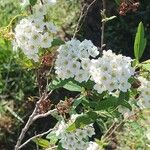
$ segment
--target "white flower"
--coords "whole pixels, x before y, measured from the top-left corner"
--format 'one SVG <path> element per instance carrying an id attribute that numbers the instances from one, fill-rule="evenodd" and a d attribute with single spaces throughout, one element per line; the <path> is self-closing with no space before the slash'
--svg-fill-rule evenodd
<path id="1" fill-rule="evenodd" d="M 88 71 L 80 69 L 81 70 L 78 70 L 77 74 L 76 72 L 75 80 L 81 83 L 81 82 L 86 81 L 88 81 L 89 77 L 89 75 Z"/>
<path id="2" fill-rule="evenodd" d="M 81 63 L 77 61 L 71 61 L 70 63 L 69 61 L 68 68 L 70 68 L 70 70 L 75 76 L 77 74 L 80 69 L 81 65 Z"/>
<path id="3" fill-rule="evenodd" d="M 35 23 L 39 22 L 43 22 L 44 20 L 44 15 L 38 13 L 34 13 L 36 14 L 31 14 L 33 15 L 29 16 L 30 20 L 33 20 L 31 21 Z"/>
<path id="4" fill-rule="evenodd" d="M 43 36 L 42 34 L 42 40 L 41 44 L 40 44 L 42 48 L 47 48 L 51 47 L 52 39 L 50 36 L 50 35 L 47 31 L 46 34 L 45 32 Z"/>
<path id="5" fill-rule="evenodd" d="M 59 47 L 57 51 L 58 51 L 59 54 L 58 55 L 55 64 L 56 74 L 57 74 L 59 78 L 63 79 L 68 78 L 66 79 L 71 78 L 74 76 L 74 79 L 80 83 L 85 81 L 86 82 L 89 80 L 90 76 L 89 72 L 90 64 L 90 57 L 94 54 L 95 56 L 99 54 L 96 47 L 93 45 L 91 41 L 85 40 L 82 42 L 78 41 L 80 40 L 72 39 Z M 66 78 L 63 74 L 66 73 L 66 69 L 68 73 Z M 89 52 L 91 48 L 92 50 L 92 55 Z M 70 73 L 70 78 L 69 76 Z M 70 72 L 69 70 L 70 68 Z M 62 70 L 62 73 L 61 72 Z"/>
<path id="6" fill-rule="evenodd" d="M 90 127 L 87 127 L 86 132 L 86 134 L 90 137 L 94 135 L 95 133 L 95 131 L 93 127 L 92 126 L 88 126 Z"/>
<path id="7" fill-rule="evenodd" d="M 93 88 L 100 94 L 106 90 L 106 88 L 101 84 L 95 84 Z"/>
<path id="8" fill-rule="evenodd" d="M 88 51 L 91 56 L 95 58 L 99 53 L 98 49 L 96 48 L 98 47 L 93 47 L 90 49 L 88 49 Z"/>
<path id="9" fill-rule="evenodd" d="M 89 70 L 90 64 L 90 59 L 88 58 L 83 58 L 81 62 L 82 68 L 85 70 Z"/>
<path id="10" fill-rule="evenodd" d="M 94 129 L 92 125 L 93 124 L 83 127 L 85 128 L 80 128 L 75 130 L 75 131 L 68 132 L 67 130 L 65 133 L 65 131 L 70 124 L 71 123 L 75 121 L 75 119 L 79 116 L 77 113 L 76 115 L 72 115 L 69 122 L 68 123 L 64 125 L 64 121 L 63 124 L 59 124 L 59 127 L 56 133 L 57 133 L 58 138 L 59 138 L 63 148 L 67 149 L 68 150 L 84 150 L 88 148 L 89 146 L 88 136 L 89 137 L 90 137 L 95 134 Z"/>
<path id="11" fill-rule="evenodd" d="M 67 68 L 65 69 L 64 70 L 64 79 L 67 79 L 75 77 L 74 76 L 74 75 L 70 69 L 71 68 Z"/>
<path id="12" fill-rule="evenodd" d="M 50 4 L 54 4 L 58 1 L 56 0 L 44 0 L 44 3 L 47 4 L 52 5 Z"/>
<path id="13" fill-rule="evenodd" d="M 38 15 L 46 15 L 47 14 L 47 10 L 46 5 L 40 5 L 38 4 L 34 6 L 35 9 L 35 13 Z"/>
<path id="14" fill-rule="evenodd" d="M 91 78 L 89 78 L 95 82 L 95 84 L 94 89 L 97 90 L 98 93 L 102 93 L 103 91 L 107 91 L 111 92 L 119 89 L 120 91 L 127 92 L 128 89 L 130 89 L 131 85 L 128 81 L 129 78 L 134 74 L 134 70 L 131 66 L 131 58 L 120 55 L 117 55 L 110 50 L 106 51 L 103 51 L 103 55 L 102 57 L 95 60 L 96 59 L 92 59 L 90 65 L 90 72 Z"/>
<path id="15" fill-rule="evenodd" d="M 89 145 L 90 146 L 86 149 L 89 150 L 100 150 L 99 147 L 99 145 L 95 142 L 90 142 Z"/>
<path id="16" fill-rule="evenodd" d="M 29 0 L 21 0 L 21 4 L 20 5 L 24 7 L 25 7 L 30 4 Z"/>
<path id="17" fill-rule="evenodd" d="M 32 43 L 32 44 L 37 46 L 40 45 L 40 44 L 42 40 L 41 38 L 42 38 L 41 34 L 37 33 L 39 32 L 33 31 L 29 38 L 30 43 Z"/>
<path id="18" fill-rule="evenodd" d="M 139 101 L 137 103 L 141 109 L 150 108 L 150 81 L 149 81 L 142 77 L 140 77 L 138 78 L 141 83 L 141 85 L 138 89 L 139 93 L 140 91 Z"/>
<path id="19" fill-rule="evenodd" d="M 45 24 L 43 21 L 44 18 L 43 15 L 39 14 L 34 14 L 21 20 L 19 24 L 16 26 L 14 36 L 15 34 L 15 38 L 14 42 L 17 43 L 14 45 L 14 49 L 18 47 L 19 48 L 21 48 L 24 53 L 29 59 L 34 59 L 32 60 L 38 61 L 38 52 L 39 48 L 47 48 L 51 47 L 52 37 L 50 36 L 50 32 L 45 32 Z"/>
<path id="20" fill-rule="evenodd" d="M 36 31 L 39 32 L 43 32 L 45 28 L 45 22 L 44 24 L 43 20 L 40 20 L 36 21 L 36 23 L 32 23 L 35 28 Z"/>
<path id="21" fill-rule="evenodd" d="M 63 121 L 61 121 L 58 127 L 58 128 L 55 133 L 57 134 L 55 135 L 59 137 L 60 134 L 64 133 L 65 130 L 67 126 L 65 122 Z"/>
<path id="22" fill-rule="evenodd" d="M 57 31 L 57 29 L 55 25 L 51 22 L 46 22 L 45 24 L 48 30 L 52 33 L 56 33 Z"/>
<path id="23" fill-rule="evenodd" d="M 86 135 L 85 130 L 81 129 L 77 129 L 75 133 L 77 137 L 81 140 L 82 140 L 82 139 L 87 137 L 87 133 Z"/>
<path id="24" fill-rule="evenodd" d="M 126 81 L 121 81 L 119 84 L 119 89 L 124 92 L 127 92 L 128 88 L 129 90 L 131 86 L 131 84 Z"/>

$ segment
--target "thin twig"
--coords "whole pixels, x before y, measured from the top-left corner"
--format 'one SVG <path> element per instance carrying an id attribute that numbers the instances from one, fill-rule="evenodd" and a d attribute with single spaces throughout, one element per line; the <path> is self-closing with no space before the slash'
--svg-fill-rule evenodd
<path id="1" fill-rule="evenodd" d="M 20 144 L 19 149 L 23 148 L 23 147 L 31 141 L 32 141 L 37 138 L 41 137 L 47 134 L 53 130 L 55 129 L 49 129 L 49 130 L 44 132 L 40 134 L 38 134 L 32 137 L 25 142 L 21 145 Z"/>
<path id="2" fill-rule="evenodd" d="M 105 21 L 102 21 L 101 32 L 101 52 L 103 50 L 104 44 L 104 39 L 105 25 Z M 103 10 L 101 12 L 102 19 L 105 19 L 103 17 L 105 16 L 106 8 L 106 4 L 105 0 L 102 0 Z"/>
<path id="3" fill-rule="evenodd" d="M 35 120 L 34 118 L 36 117 L 37 113 L 37 111 L 41 102 L 42 101 L 47 99 L 51 93 L 52 92 L 51 90 L 48 94 L 44 93 L 39 100 L 40 101 L 37 101 L 35 108 L 33 112 L 30 116 L 25 126 L 22 130 L 20 135 L 17 141 L 17 143 L 15 147 L 15 150 L 19 150 L 19 148 L 24 137 L 30 126 Z"/>
<path id="4" fill-rule="evenodd" d="M 124 122 L 124 120 L 120 122 L 110 133 L 107 137 L 108 138 L 121 126 Z"/>
<path id="5" fill-rule="evenodd" d="M 33 13 L 32 5 L 29 5 L 29 10 L 32 15 Z"/>
<path id="6" fill-rule="evenodd" d="M 33 112 L 29 118 L 24 128 L 23 128 L 17 142 L 17 144 L 16 143 L 15 150 L 19 150 L 19 147 L 25 135 L 25 134 L 29 128 L 33 121 L 33 118 L 36 116 L 36 113 L 37 113 L 37 105 L 36 106 Z M 40 101 L 40 100 L 39 100 Z M 37 104 L 38 104 L 38 103 Z"/>
<path id="7" fill-rule="evenodd" d="M 115 123 L 114 121 L 112 125 L 111 125 L 107 131 L 103 136 L 104 139 L 114 127 L 116 124 L 116 120 Z"/>
<path id="8" fill-rule="evenodd" d="M 76 34 L 78 33 L 78 31 L 80 31 L 81 28 L 84 22 L 90 8 L 97 0 L 94 0 L 87 8 L 86 12 L 84 13 L 84 10 L 86 6 L 86 4 L 83 7 L 81 12 L 81 14 L 79 18 L 78 22 L 74 33 L 73 38 L 75 38 Z M 82 20 L 82 23 L 81 23 L 81 20 Z M 83 20 L 82 20 L 83 19 Z M 81 23 L 81 24 L 80 23 Z"/>
<path id="9" fill-rule="evenodd" d="M 47 112 L 47 113 L 36 115 L 33 119 L 34 121 L 40 118 L 43 118 L 48 116 L 57 111 L 57 109 L 54 109 Z"/>

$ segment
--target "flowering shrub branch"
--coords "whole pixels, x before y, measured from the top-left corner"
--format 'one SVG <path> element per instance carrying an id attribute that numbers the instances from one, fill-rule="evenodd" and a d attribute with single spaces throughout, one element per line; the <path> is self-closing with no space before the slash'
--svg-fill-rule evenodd
<path id="1" fill-rule="evenodd" d="M 15 50 L 20 49 L 24 54 L 29 59 L 37 66 L 40 68 L 40 61 L 47 67 L 37 71 L 40 73 L 41 71 L 46 79 L 46 86 L 39 83 L 39 91 L 40 98 L 36 103 L 35 108 L 25 126 L 22 130 L 14 150 L 18 150 L 22 148 L 31 141 L 48 133 L 49 144 L 48 149 L 56 148 L 59 150 L 100 150 L 104 148 L 105 143 L 120 126 L 140 109 L 150 108 L 150 81 L 136 73 L 136 69 L 140 66 L 139 60 L 143 53 L 146 46 L 146 39 L 144 33 L 144 27 L 142 23 L 139 25 L 135 41 L 134 51 L 135 53 L 136 61 L 120 54 L 116 54 L 111 50 L 104 50 L 104 41 L 105 23 L 115 17 L 106 18 L 106 4 L 105 0 L 102 0 L 103 4 L 103 8 L 101 11 L 102 20 L 101 35 L 101 49 L 103 51 L 101 56 L 97 47 L 89 40 L 78 41 L 75 37 L 81 25 L 80 22 L 87 14 L 88 10 L 96 1 L 94 0 L 89 6 L 85 14 L 81 14 L 73 38 L 66 42 L 60 41 L 62 42 L 56 44 L 57 48 L 56 52 L 57 54 L 54 65 L 52 55 L 46 55 L 51 49 L 56 41 L 55 40 L 57 29 L 54 24 L 47 19 L 49 6 L 56 2 L 53 0 L 24 0 L 23 5 L 30 7 L 31 13 L 30 15 L 20 21 L 15 27 L 13 45 Z M 54 128 L 32 137 L 23 143 L 22 142 L 28 129 L 35 120 L 48 116 L 51 115 L 58 120 L 58 121 Z M 77 92 L 76 96 L 67 98 L 66 96 L 65 100 L 59 100 L 59 103 L 55 105 L 55 109 L 52 109 L 53 104 L 48 99 L 52 92 L 60 88 L 64 88 L 73 93 Z M 92 139 L 97 134 L 95 130 L 95 124 L 99 124 L 100 128 L 105 121 L 114 119 L 115 118 L 119 118 L 105 131 L 103 131 L 104 135 L 99 139 Z M 45 73 L 48 66 L 49 74 L 55 71 L 55 77 L 49 80 Z M 45 90 L 40 90 L 41 86 L 43 86 Z M 41 79 L 40 76 L 38 81 Z M 121 8 L 123 7 L 121 3 Z"/>

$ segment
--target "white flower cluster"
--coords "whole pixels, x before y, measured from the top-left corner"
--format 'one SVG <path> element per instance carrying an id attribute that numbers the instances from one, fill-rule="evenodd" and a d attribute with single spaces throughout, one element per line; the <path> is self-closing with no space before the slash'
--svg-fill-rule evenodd
<path id="1" fill-rule="evenodd" d="M 139 93 L 140 91 L 140 95 L 139 99 L 138 104 L 141 109 L 148 108 L 150 108 L 150 81 L 149 81 L 142 77 L 140 77 L 138 78 L 141 83 L 141 85 L 138 89 Z"/>
<path id="2" fill-rule="evenodd" d="M 15 43 L 14 47 L 18 47 L 21 48 L 25 55 L 31 59 L 35 60 L 33 61 L 38 61 L 38 52 L 39 48 L 47 48 L 51 47 L 52 39 L 52 34 L 55 33 L 56 33 L 56 28 L 53 23 L 49 22 L 45 22 L 44 18 L 44 14 L 45 16 L 47 12 L 47 5 L 39 5 L 41 4 L 34 6 L 34 11 L 33 15 L 29 16 L 24 19 L 22 19 L 15 29 Z"/>
<path id="3" fill-rule="evenodd" d="M 89 148 L 88 146 L 87 150 L 102 150 L 102 148 L 100 149 L 99 145 L 95 142 L 89 142 Z"/>
<path id="4" fill-rule="evenodd" d="M 73 39 L 72 40 L 67 42 L 63 45 L 59 47 L 58 51 L 59 53 L 56 60 L 55 64 L 56 74 L 57 74 L 59 78 L 64 79 L 73 78 L 77 81 L 81 83 L 81 82 L 86 81 L 90 78 L 89 70 L 90 62 L 90 57 L 91 57 L 95 58 L 99 53 L 99 52 L 96 46 L 94 46 L 92 42 L 88 40 L 84 40 L 83 42 L 78 41 L 80 40 Z"/>
<path id="5" fill-rule="evenodd" d="M 128 81 L 129 78 L 134 74 L 134 70 L 131 65 L 132 58 L 131 60 L 131 58 L 120 55 L 117 55 L 110 50 L 106 51 L 103 51 L 103 56 L 100 58 L 91 60 L 90 72 L 91 76 L 91 80 L 93 80 L 96 84 L 94 85 L 94 89 L 99 93 L 101 94 L 103 91 L 107 91 L 111 92 L 115 90 L 119 90 L 125 92 L 131 87 L 131 85 Z"/>
<path id="6" fill-rule="evenodd" d="M 97 144 L 94 142 L 89 141 L 89 137 L 92 137 L 95 133 L 95 131 L 92 124 L 88 125 L 83 128 L 79 128 L 74 131 L 70 132 L 69 133 L 66 129 L 74 122 L 79 115 L 80 114 L 73 114 L 67 124 L 63 119 L 62 121 L 58 123 L 57 128 L 55 132 L 56 136 L 57 136 L 61 143 L 63 148 L 67 150 L 100 150 L 97 148 L 99 148 Z M 81 113 L 80 115 L 82 115 Z"/>
<path id="7" fill-rule="evenodd" d="M 107 91 L 111 92 L 115 90 L 119 90 L 125 92 L 131 87 L 131 85 L 128 81 L 131 76 L 134 75 L 134 69 L 131 65 L 132 60 L 130 57 L 126 57 L 121 55 L 117 55 L 110 50 L 106 51 L 103 51 L 103 55 L 101 58 L 95 59 L 90 60 L 90 58 L 95 58 L 99 53 L 97 48 L 93 45 L 91 41 L 87 40 L 85 40 L 81 42 L 77 40 L 73 39 L 70 41 L 66 42 L 66 44 L 61 46 L 58 50 L 59 53 L 55 64 L 56 74 L 57 74 L 59 78 L 64 79 L 73 78 L 80 83 L 84 81 L 86 82 L 90 79 L 95 82 L 94 88 L 97 92 L 101 94 L 103 91 Z"/>
<path id="8" fill-rule="evenodd" d="M 96 150 L 94 149 L 87 148 L 89 147 L 89 143 L 88 138 L 95 134 L 94 128 L 91 126 L 87 126 L 81 129 L 80 128 L 75 130 L 76 131 L 70 132 L 66 132 L 62 133 L 59 137 L 61 139 L 60 141 L 62 145 L 63 148 L 67 150 L 87 150 L 85 149 L 92 150 Z"/>
<path id="9" fill-rule="evenodd" d="M 21 0 L 21 4 L 20 5 L 24 7 L 29 5 L 30 3 L 30 1 L 28 0 Z M 56 2 L 56 0 L 43 0 L 44 4 L 51 5 L 51 4 L 55 4 Z M 39 1 L 40 3 L 40 0 Z"/>

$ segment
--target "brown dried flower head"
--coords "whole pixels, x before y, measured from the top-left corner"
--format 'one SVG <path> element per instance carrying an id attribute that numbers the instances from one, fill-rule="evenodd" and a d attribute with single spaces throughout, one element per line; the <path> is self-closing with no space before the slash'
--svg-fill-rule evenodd
<path id="1" fill-rule="evenodd" d="M 73 98 L 69 98 L 69 99 L 64 100 L 66 101 L 60 101 L 57 105 L 56 107 L 58 112 L 60 115 L 64 115 L 68 113 L 69 113 L 71 107 L 73 102 Z"/>
<path id="2" fill-rule="evenodd" d="M 56 57 L 56 53 L 52 52 L 54 53 L 47 54 L 42 57 L 41 61 L 42 65 L 47 66 L 52 66 L 54 61 Z"/>
<path id="3" fill-rule="evenodd" d="M 121 0 L 121 3 L 119 7 L 119 14 L 122 15 L 126 15 L 127 12 L 132 11 L 134 12 L 138 10 L 137 9 L 139 6 L 140 5 L 139 0 Z"/>
<path id="4" fill-rule="evenodd" d="M 42 100 L 39 105 L 38 112 L 39 114 L 43 114 L 47 112 L 51 109 L 52 105 L 50 100 L 46 99 L 48 100 Z"/>

